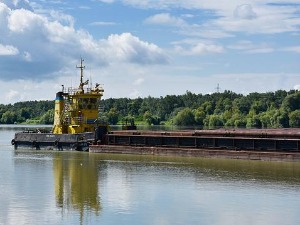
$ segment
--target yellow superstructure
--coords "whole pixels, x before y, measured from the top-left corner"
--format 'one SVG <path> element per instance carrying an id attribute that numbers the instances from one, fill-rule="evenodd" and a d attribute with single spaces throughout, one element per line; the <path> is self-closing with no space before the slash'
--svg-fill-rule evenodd
<path id="1" fill-rule="evenodd" d="M 97 83 L 94 88 L 88 87 L 84 87 L 89 85 L 89 80 L 83 81 L 83 71 L 85 67 L 83 64 L 84 59 L 81 59 L 81 63 L 78 67 L 81 71 L 80 83 L 78 88 L 65 88 L 60 92 L 56 93 L 55 106 L 54 119 L 53 134 L 71 134 L 87 132 L 93 132 L 95 127 L 98 123 L 100 102 L 104 91 L 102 87 Z"/>

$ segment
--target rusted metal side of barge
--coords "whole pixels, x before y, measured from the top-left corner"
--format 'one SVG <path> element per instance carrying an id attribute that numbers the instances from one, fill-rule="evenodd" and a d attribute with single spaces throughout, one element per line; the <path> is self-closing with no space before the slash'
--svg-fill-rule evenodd
<path id="1" fill-rule="evenodd" d="M 103 143 L 99 145 L 90 145 L 90 152 L 118 153 L 137 154 L 148 154 L 167 155 L 190 156 L 213 157 L 250 159 L 271 160 L 275 160 L 300 161 L 300 129 L 235 129 L 218 129 L 220 130 L 178 131 L 164 132 L 156 131 L 115 131 L 107 134 Z"/>
<path id="2" fill-rule="evenodd" d="M 249 151 L 236 151 L 228 150 L 206 149 L 197 149 L 185 148 L 147 147 L 142 147 L 110 145 L 91 145 L 89 151 L 92 153 L 124 154 L 145 155 L 177 156 L 188 157 L 220 158 L 237 159 L 252 160 L 277 161 L 300 162 L 300 153 L 296 153 L 294 152 L 290 153 L 282 152 L 271 152 Z"/>

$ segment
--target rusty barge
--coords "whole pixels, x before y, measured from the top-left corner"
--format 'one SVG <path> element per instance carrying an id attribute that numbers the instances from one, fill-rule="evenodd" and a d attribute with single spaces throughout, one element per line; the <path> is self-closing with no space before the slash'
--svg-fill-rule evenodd
<path id="1" fill-rule="evenodd" d="M 138 130 L 112 131 L 102 136 L 102 139 L 98 141 L 98 144 L 89 145 L 89 151 L 95 153 L 141 154 L 181 156 L 210 157 L 216 157 L 242 159 L 267 160 L 292 161 L 300 161 L 300 129 L 290 129 L 228 129 L 206 130 L 174 131 L 146 131 Z"/>

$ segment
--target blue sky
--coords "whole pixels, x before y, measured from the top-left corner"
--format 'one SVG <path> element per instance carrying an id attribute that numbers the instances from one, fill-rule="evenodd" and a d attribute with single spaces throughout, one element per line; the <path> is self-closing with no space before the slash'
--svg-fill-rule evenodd
<path id="1" fill-rule="evenodd" d="M 215 0 L 88 0 L 84 1 L 74 0 L 0 0 L 0 79 L 1 97 L 0 102 L 4 104 L 27 100 L 54 99 L 55 93 L 61 89 L 61 85 L 70 86 L 77 86 L 79 81 L 79 72 L 76 68 L 82 56 L 85 60 L 85 78 L 103 84 L 105 92 L 104 98 L 163 96 L 170 94 L 183 94 L 187 91 L 205 94 L 215 92 L 218 83 L 222 91 L 229 90 L 239 93 L 262 92 L 296 89 L 300 89 L 300 0 L 254 0 L 250 1 L 236 0 L 219 1 Z"/>

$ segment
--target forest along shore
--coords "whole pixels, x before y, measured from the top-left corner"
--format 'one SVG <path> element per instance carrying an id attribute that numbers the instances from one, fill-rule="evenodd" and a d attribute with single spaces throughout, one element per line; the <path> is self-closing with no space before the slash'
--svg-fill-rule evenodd
<path id="1" fill-rule="evenodd" d="M 224 91 L 223 93 L 203 94 L 195 94 L 188 91 L 182 95 L 168 95 L 164 97 L 151 97 L 131 99 L 127 98 L 120 98 L 116 99 L 112 98 L 101 100 L 101 106 L 103 109 L 103 116 L 110 125 L 120 124 L 124 121 L 130 121 L 133 117 L 137 124 L 150 125 L 166 125 L 189 126 L 197 126 L 211 129 L 221 127 L 256 128 L 271 128 L 294 127 L 300 127 L 300 92 L 293 90 L 289 91 L 279 90 L 275 92 L 261 93 L 251 93 L 247 95 L 238 94 L 230 91 Z M 0 105 L 0 123 L 5 124 L 18 124 L 22 123 L 31 124 L 53 124 L 54 101 L 28 101 L 26 102 L 19 102 L 14 104 Z"/>

